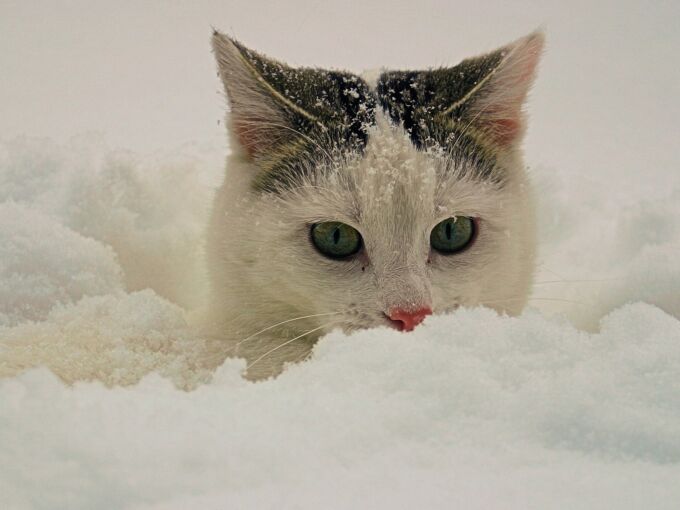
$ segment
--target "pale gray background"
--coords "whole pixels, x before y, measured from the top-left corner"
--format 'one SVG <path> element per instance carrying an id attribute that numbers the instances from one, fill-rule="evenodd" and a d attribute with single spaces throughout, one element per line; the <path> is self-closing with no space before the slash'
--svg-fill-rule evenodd
<path id="1" fill-rule="evenodd" d="M 532 120 L 527 140 L 528 161 L 535 164 L 590 168 L 616 165 L 623 176 L 639 178 L 649 166 L 677 173 L 680 106 L 680 68 L 678 64 L 680 1 L 633 2 L 629 1 L 522 2 L 448 1 L 227 1 L 137 1 L 95 2 L 83 0 L 53 2 L 0 1 L 0 139 L 23 134 L 45 136 L 61 142 L 76 134 L 93 130 L 103 132 L 111 146 L 147 152 L 189 141 L 222 141 L 224 134 L 218 123 L 224 107 L 209 46 L 211 25 L 239 37 L 248 45 L 293 64 L 341 67 L 356 71 L 379 67 L 422 67 L 455 63 L 467 56 L 494 48 L 542 25 L 548 30 L 548 47 L 530 105 Z"/>

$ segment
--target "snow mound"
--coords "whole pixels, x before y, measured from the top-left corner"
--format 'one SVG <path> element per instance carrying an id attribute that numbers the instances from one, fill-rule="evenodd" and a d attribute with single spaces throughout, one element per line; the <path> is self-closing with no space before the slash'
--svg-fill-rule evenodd
<path id="1" fill-rule="evenodd" d="M 202 354 L 202 339 L 190 324 L 203 299 L 202 237 L 212 190 L 222 174 L 221 151 L 190 145 L 170 154 L 145 157 L 108 149 L 100 139 L 88 135 L 63 146 L 26 138 L 0 143 L 0 508 L 133 508 L 137 509 L 230 508 L 676 508 L 680 497 L 680 276 L 676 259 L 680 248 L 680 180 L 665 190 L 620 185 L 552 172 L 536 172 L 541 191 L 541 264 L 531 309 L 519 318 L 501 317 L 486 309 L 462 310 L 452 315 L 432 317 L 408 336 L 384 328 L 347 335 L 335 331 L 319 342 L 310 361 L 289 367 L 279 378 L 258 383 L 242 380 L 243 362 L 231 359 L 214 371 Z"/>
<path id="2" fill-rule="evenodd" d="M 197 307 L 202 300 L 201 287 L 205 284 L 201 257 L 202 241 L 213 189 L 223 170 L 223 151 L 194 145 L 185 145 L 172 152 L 141 157 L 125 151 L 109 149 L 99 136 L 89 135 L 75 138 L 65 146 L 58 146 L 48 140 L 23 137 L 0 143 L 0 203 L 15 204 L 48 216 L 61 226 L 54 227 L 65 235 L 64 228 L 104 245 L 102 249 L 112 249 L 120 266 L 123 283 L 127 291 L 153 288 L 155 292 L 185 307 Z M 38 242 L 40 224 L 48 230 L 47 220 L 29 220 L 30 225 L 17 225 Z M 4 238 L 17 238 L 16 219 L 7 219 L 0 225 Z M 58 250 L 82 251 L 69 240 L 44 244 Z M 42 258 L 42 273 L 58 263 L 49 260 L 49 253 L 31 255 L 37 263 Z M 7 269 L 14 274 L 26 275 L 30 269 Z M 27 253 L 31 249 L 27 243 L 23 248 Z M 14 255 L 21 255 L 16 247 Z"/>
<path id="3" fill-rule="evenodd" d="M 622 181 L 620 174 L 604 172 L 595 177 L 590 175 L 569 175 L 571 168 L 558 171 L 551 170 L 538 174 L 540 204 L 541 238 L 539 244 L 542 253 L 533 302 L 545 311 L 549 309 L 565 314 L 577 325 L 592 330 L 596 329 L 600 318 L 615 308 L 627 303 L 642 301 L 653 304 L 680 319 L 680 265 L 676 262 L 680 249 L 680 174 L 675 173 L 673 182 L 668 185 L 655 184 L 655 176 L 647 174 L 631 176 L 630 182 Z M 669 180 L 669 172 L 660 169 L 658 182 Z M 562 301 L 548 301 L 557 298 Z"/>
<path id="4" fill-rule="evenodd" d="M 113 250 L 66 227 L 52 217 L 28 207 L 11 202 L 0 203 L 0 325 L 11 325 L 27 320 L 43 320 L 56 304 L 74 302 L 87 295 L 102 295 L 121 289 L 122 272 L 116 260 Z"/>
<path id="5" fill-rule="evenodd" d="M 198 367 L 201 341 L 189 328 L 183 310 L 149 290 L 128 294 L 121 292 L 114 294 L 84 298 L 74 305 L 55 307 L 44 321 L 26 323 L 0 331 L 0 377 L 16 374 L 27 368 L 46 365 L 67 383 L 84 380 L 98 380 L 110 385 L 127 385 L 136 383 L 146 374 L 155 371 L 171 379 L 180 388 L 191 388 L 209 379 L 209 372 Z"/>
<path id="6" fill-rule="evenodd" d="M 10 508 L 446 508 L 676 508 L 680 493 L 677 477 L 680 470 L 680 322 L 656 308 L 638 303 L 607 315 L 600 334 L 582 333 L 567 324 L 530 313 L 518 319 L 502 318 L 487 310 L 464 310 L 452 316 L 431 318 L 410 336 L 379 329 L 346 336 L 335 332 L 321 341 L 311 362 L 290 367 L 279 379 L 253 384 L 239 378 L 244 364 L 231 360 L 218 370 L 211 383 L 185 393 L 155 374 L 133 387 L 107 389 L 99 383 L 78 383 L 68 388 L 46 370 L 37 370 L 0 382 L 0 493 Z"/>

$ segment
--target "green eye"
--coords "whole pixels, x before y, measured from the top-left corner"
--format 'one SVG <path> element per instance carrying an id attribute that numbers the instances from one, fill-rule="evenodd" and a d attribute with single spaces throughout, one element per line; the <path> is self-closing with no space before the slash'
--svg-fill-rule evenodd
<path id="1" fill-rule="evenodd" d="M 473 241 L 475 233 L 475 224 L 473 218 L 462 217 L 449 218 L 441 222 L 434 227 L 430 236 L 430 241 L 432 248 L 444 254 L 451 254 L 459 252 L 466 248 Z"/>
<path id="2" fill-rule="evenodd" d="M 314 224 L 311 229 L 311 238 L 314 245 L 322 254 L 330 258 L 337 259 L 348 257 L 358 252 L 362 245 L 362 238 L 358 231 L 349 225 L 339 222 L 325 222 Z"/>

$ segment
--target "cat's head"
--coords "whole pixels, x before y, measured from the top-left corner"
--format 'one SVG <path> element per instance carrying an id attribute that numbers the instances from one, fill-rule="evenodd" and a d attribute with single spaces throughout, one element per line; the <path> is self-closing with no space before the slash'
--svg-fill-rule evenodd
<path id="1" fill-rule="evenodd" d="M 486 55 L 468 59 L 455 66 L 422 71 L 384 71 L 368 81 L 352 73 L 305 68 L 293 68 L 252 51 L 235 40 L 216 32 L 212 43 L 231 110 L 228 119 L 232 147 L 224 185 L 218 193 L 210 229 L 209 258 L 214 290 L 213 305 L 228 315 L 237 313 L 240 330 L 308 315 L 305 328 L 318 325 L 320 332 L 338 326 L 348 330 L 387 324 L 409 331 L 430 313 L 448 312 L 460 306 L 484 305 L 515 315 L 526 303 L 533 272 L 535 245 L 532 195 L 519 149 L 525 128 L 523 104 L 534 77 L 543 44 L 542 33 L 534 33 Z"/>

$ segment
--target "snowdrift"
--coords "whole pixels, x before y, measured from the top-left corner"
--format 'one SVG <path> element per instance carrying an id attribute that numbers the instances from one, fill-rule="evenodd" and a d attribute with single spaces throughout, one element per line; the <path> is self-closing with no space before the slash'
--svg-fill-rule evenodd
<path id="1" fill-rule="evenodd" d="M 221 177 L 223 153 L 212 147 L 185 146 L 172 153 L 147 157 L 110 150 L 97 137 L 81 137 L 62 147 L 45 140 L 22 138 L 0 143 L 0 508 L 482 508 L 677 508 L 680 497 L 680 250 L 680 178 L 666 189 L 651 189 L 634 182 L 611 187 L 604 172 L 596 178 L 544 170 L 534 171 L 541 200 L 541 263 L 531 307 L 521 318 L 501 317 L 486 309 L 463 310 L 448 316 L 431 317 L 410 335 L 380 328 L 347 336 L 335 331 L 320 341 L 311 361 L 291 367 L 277 379 L 253 384 L 240 378 L 244 363 L 231 359 L 215 372 L 198 368 L 191 347 L 202 340 L 192 328 L 193 315 L 205 299 L 201 241 L 212 189 Z"/>

